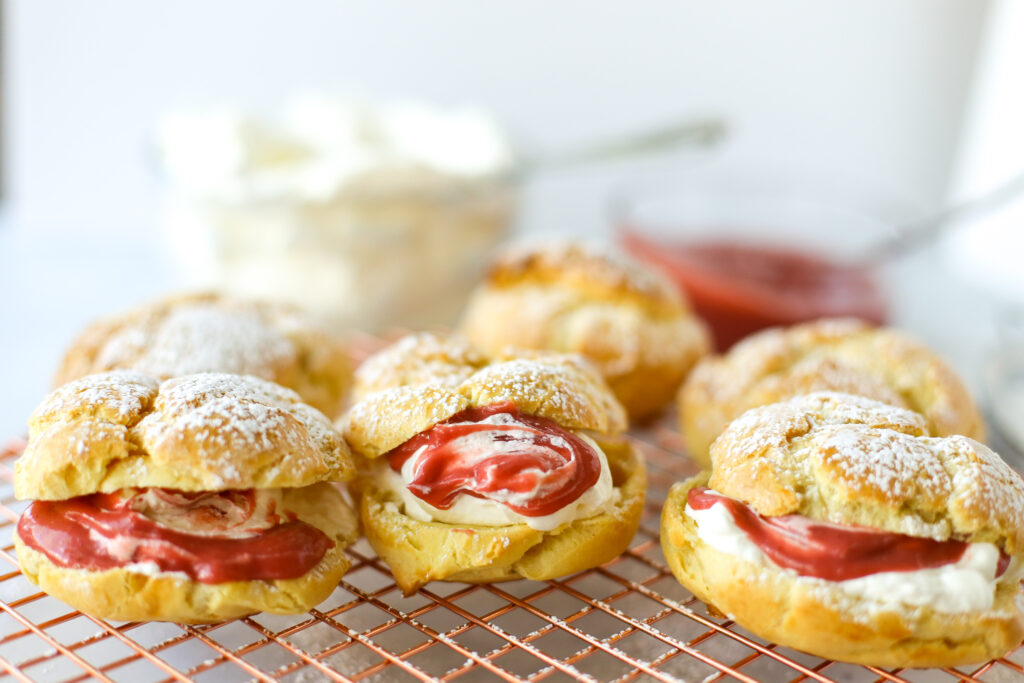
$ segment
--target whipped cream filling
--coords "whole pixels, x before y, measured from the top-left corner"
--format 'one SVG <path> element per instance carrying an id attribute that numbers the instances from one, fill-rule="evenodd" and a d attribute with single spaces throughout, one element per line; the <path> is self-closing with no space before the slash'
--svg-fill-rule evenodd
<path id="1" fill-rule="evenodd" d="M 187 573 L 180 571 L 167 571 L 163 570 L 154 562 L 143 562 L 139 563 L 131 563 L 124 565 L 123 570 L 151 577 L 176 578 L 185 581 L 191 580 Z M 77 570 L 84 572 L 88 572 L 91 570 Z"/>
<path id="2" fill-rule="evenodd" d="M 575 500 L 549 515 L 537 516 L 522 515 L 509 508 L 506 504 L 519 505 L 545 493 L 539 488 L 527 493 L 508 492 L 497 496 L 500 500 L 481 498 L 460 492 L 449 509 L 436 508 L 412 493 L 408 488 L 416 470 L 419 457 L 427 447 L 420 449 L 404 463 L 400 473 L 394 471 L 381 459 L 375 463 L 374 476 L 379 486 L 394 493 L 401 501 L 405 514 L 424 522 L 436 521 L 450 524 L 482 526 L 503 526 L 522 523 L 541 531 L 551 531 L 563 525 L 610 511 L 620 499 L 621 494 L 614 486 L 606 456 L 595 441 L 581 432 L 575 434 L 595 450 L 600 462 L 600 474 L 597 482 L 586 490 Z M 466 458 L 481 457 L 501 448 L 514 448 L 514 442 L 493 440 L 490 432 L 479 432 L 466 437 L 460 448 Z M 509 416 L 498 414 L 480 422 L 499 424 Z"/>
<path id="3" fill-rule="evenodd" d="M 254 489 L 250 491 L 232 491 L 189 494 L 167 489 L 148 488 L 132 497 L 129 508 L 148 518 L 159 525 L 194 535 L 239 538 L 250 536 L 257 532 L 266 530 L 287 521 L 280 513 L 282 494 L 281 489 Z"/>
<path id="4" fill-rule="evenodd" d="M 1019 563 L 1015 560 L 1001 578 L 997 579 L 996 574 L 1000 555 L 997 547 L 990 543 L 971 543 L 958 561 L 941 567 L 902 572 L 882 572 L 844 581 L 833 581 L 803 576 L 775 564 L 747 535 L 736 523 L 725 505 L 718 503 L 705 510 L 696 510 L 687 505 L 684 513 L 694 521 L 700 540 L 719 551 L 763 567 L 769 567 L 789 575 L 796 580 L 809 582 L 837 590 L 868 603 L 868 609 L 877 610 L 927 606 L 942 613 L 957 613 L 989 609 L 993 606 L 996 587 L 1000 580 L 1017 581 L 1021 573 Z"/>
<path id="5" fill-rule="evenodd" d="M 129 499 L 126 507 L 161 526 L 194 535 L 231 539 L 246 538 L 287 521 L 280 513 L 281 489 L 256 489 L 249 492 L 233 492 L 189 494 L 166 489 L 149 488 L 145 489 L 125 489 L 122 494 Z M 100 545 L 112 557 L 127 562 L 134 556 L 141 541 L 136 538 L 120 535 L 108 537 L 90 529 L 89 537 Z M 162 573 L 153 562 L 128 565 L 133 571 L 149 574 Z"/>

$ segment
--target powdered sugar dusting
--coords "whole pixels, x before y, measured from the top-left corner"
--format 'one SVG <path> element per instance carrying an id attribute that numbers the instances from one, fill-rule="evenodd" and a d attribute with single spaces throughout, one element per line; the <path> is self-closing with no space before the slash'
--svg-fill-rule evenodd
<path id="1" fill-rule="evenodd" d="M 959 522 L 959 526 L 967 526 L 974 519 L 974 526 L 980 526 L 976 520 L 985 516 L 995 517 L 989 525 L 1015 527 L 1019 530 L 1024 526 L 1024 479 L 988 447 L 968 437 L 953 437 L 929 439 L 928 443 L 947 467 L 953 471 L 952 492 L 948 502 L 950 513 L 962 518 Z M 1017 531 L 1017 543 L 1024 546 L 1024 531 Z"/>
<path id="2" fill-rule="evenodd" d="M 826 319 L 803 325 L 765 329 L 740 341 L 725 355 L 708 359 L 696 369 L 702 389 L 715 401 L 728 401 L 752 392 L 762 383 L 778 386 L 785 384 L 789 376 L 805 373 L 819 376 L 816 389 L 838 391 L 863 395 L 881 400 L 880 397 L 852 390 L 851 383 L 860 381 L 838 376 L 848 371 L 871 375 L 875 374 L 848 358 L 837 367 L 836 344 L 872 328 L 864 322 L 853 319 Z M 831 366 L 834 370 L 826 377 L 821 377 L 817 366 Z"/>
<path id="3" fill-rule="evenodd" d="M 460 389 L 476 406 L 510 401 L 529 413 L 553 418 L 564 426 L 594 429 L 607 432 L 618 432 L 625 428 L 626 420 L 623 408 L 589 367 L 557 356 L 543 356 L 532 359 L 517 359 L 493 364 L 475 373 Z"/>
<path id="4" fill-rule="evenodd" d="M 44 423 L 56 418 L 80 417 L 90 415 L 99 415 L 125 424 L 133 417 L 140 414 L 149 403 L 157 390 L 158 383 L 156 379 L 134 371 L 119 370 L 91 375 L 73 381 L 60 387 L 49 395 L 35 410 L 30 419 L 30 424 Z"/>
<path id="5" fill-rule="evenodd" d="M 173 378 L 160 384 L 153 378 L 127 370 L 85 377 L 58 388 L 37 411 L 26 456 L 19 459 L 17 476 L 25 488 L 69 487 L 70 496 L 131 486 L 170 486 L 187 490 L 218 490 L 224 488 L 302 486 L 326 478 L 348 478 L 352 473 L 343 441 L 324 415 L 302 403 L 297 393 L 260 378 L 218 373 L 206 373 Z"/>
<path id="6" fill-rule="evenodd" d="M 141 429 L 147 441 L 159 442 L 169 438 L 184 442 L 188 436 L 203 456 L 203 464 L 218 477 L 220 486 L 238 486 L 243 480 L 243 474 L 237 466 L 238 454 L 272 450 L 274 444 L 269 436 L 285 425 L 285 413 L 279 409 L 261 404 L 220 397 L 190 408 L 176 417 L 169 425 L 158 420 L 150 422 L 143 421 Z"/>
<path id="7" fill-rule="evenodd" d="M 925 420 L 919 413 L 865 397 L 837 392 L 817 392 L 792 400 L 796 404 L 813 413 L 822 412 L 825 424 L 862 424 L 924 436 L 926 430 Z"/>
<path id="8" fill-rule="evenodd" d="M 288 406 L 301 402 L 301 398 L 295 391 L 257 377 L 216 372 L 195 374 L 166 380 L 160 386 L 161 399 L 168 404 L 189 405 L 211 398 L 234 397 L 267 402 L 273 405 Z"/>
<path id="9" fill-rule="evenodd" d="M 925 420 L 917 413 L 864 397 L 834 392 L 816 392 L 788 400 L 751 409 L 732 421 L 719 438 L 711 446 L 711 458 L 716 461 L 725 450 L 747 457 L 752 454 L 763 452 L 772 447 L 778 447 L 818 426 L 830 425 L 861 424 L 918 435 L 925 434 Z"/>
<path id="10" fill-rule="evenodd" d="M 433 385 L 420 385 L 405 387 L 396 387 L 372 394 L 353 406 L 346 417 L 344 431 L 355 449 L 364 451 L 364 455 L 375 456 L 394 448 L 417 433 L 452 416 L 467 406 L 465 397 L 443 386 Z"/>
<path id="11" fill-rule="evenodd" d="M 457 335 L 444 336 L 431 333 L 418 333 L 403 338 L 365 361 L 357 370 L 355 392 L 357 396 L 364 396 L 375 391 L 401 386 L 428 384 L 457 387 L 478 369 L 486 364 L 487 360 L 462 337 Z"/>
<path id="12" fill-rule="evenodd" d="M 925 434 L 924 418 L 914 412 L 863 397 L 833 392 L 819 392 L 751 409 L 732 421 L 722 434 L 711 446 L 711 457 L 714 464 L 742 461 L 778 449 L 785 451 L 793 440 L 819 428 L 831 425 L 859 424 L 917 435 Z M 792 467 L 780 461 L 777 466 L 788 468 Z"/>
<path id="13" fill-rule="evenodd" d="M 711 446 L 711 455 L 712 461 L 748 458 L 762 454 L 773 448 L 784 448 L 792 437 L 806 433 L 810 428 L 810 423 L 801 412 L 786 404 L 780 403 L 749 410 L 733 421 L 729 426 Z"/>
<path id="14" fill-rule="evenodd" d="M 622 289 L 644 296 L 675 302 L 680 300 L 680 294 L 660 273 L 622 255 L 596 245 L 578 242 L 548 241 L 538 243 L 517 245 L 510 248 L 496 261 L 492 273 L 492 279 L 528 274 L 534 270 L 562 272 L 566 283 L 575 277 L 581 277 L 599 282 L 612 289 Z"/>
<path id="15" fill-rule="evenodd" d="M 966 434 L 975 438 L 983 435 L 983 425 L 969 393 L 954 372 L 934 353 L 922 344 L 895 330 L 879 328 L 854 319 L 826 319 L 791 327 L 765 330 L 742 341 L 724 355 L 703 361 L 688 380 L 683 398 L 686 419 L 692 432 L 699 432 L 707 443 L 733 418 L 748 408 L 816 391 L 835 391 L 863 396 L 917 411 L 926 418 L 929 430 L 938 435 Z"/>
<path id="16" fill-rule="evenodd" d="M 712 446 L 714 469 L 711 485 L 731 496 L 730 490 L 764 514 L 798 512 L 823 521 L 871 526 L 901 533 L 940 539 L 955 537 L 995 543 L 1013 553 L 1015 548 L 1024 548 L 1024 480 L 986 447 L 966 437 L 928 437 L 923 418 L 916 413 L 862 397 L 821 392 L 750 410 L 735 420 Z"/>
<path id="17" fill-rule="evenodd" d="M 248 446 L 258 449 L 269 449 L 273 445 L 268 436 L 284 424 L 286 413 L 280 408 L 250 401 L 241 401 L 235 398 L 219 397 L 203 403 L 185 412 L 177 423 L 181 428 L 208 431 L 210 440 L 219 440 L 226 445 L 224 434 L 229 433 L 241 435 Z"/>
<path id="18" fill-rule="evenodd" d="M 894 501 L 910 498 L 925 490 L 931 496 L 948 496 L 951 491 L 951 481 L 945 469 L 928 444 L 913 436 L 886 429 L 876 429 L 860 424 L 834 426 L 824 431 L 820 447 L 816 451 L 822 463 L 831 471 L 831 475 L 849 489 Z"/>
<path id="19" fill-rule="evenodd" d="M 552 364 L 537 360 L 517 359 L 491 365 L 476 373 L 472 378 L 473 388 L 485 394 L 493 402 L 511 401 L 516 402 L 522 401 L 524 397 L 543 395 L 543 403 L 558 411 L 575 411 L 574 398 L 565 385 L 567 378 L 564 366 Z"/>
<path id="20" fill-rule="evenodd" d="M 790 395 L 794 392 L 807 393 L 818 391 L 830 391 L 851 394 L 881 401 L 899 407 L 910 408 L 901 394 L 880 375 L 839 359 L 828 357 L 813 357 L 802 360 L 792 367 L 790 373 L 783 375 L 775 375 L 765 381 L 765 391 L 783 396 Z"/>
<path id="21" fill-rule="evenodd" d="M 194 427 L 210 427 L 228 429 L 244 436 L 254 446 L 263 445 L 261 441 L 269 433 L 280 427 L 286 414 L 298 421 L 321 446 L 336 441 L 331 423 L 323 414 L 302 403 L 301 397 L 294 391 L 257 377 L 222 373 L 201 373 L 167 380 L 161 384 L 159 402 L 165 411 L 175 414 L 187 412 Z"/>
<path id="22" fill-rule="evenodd" d="M 254 309 L 232 308 L 205 303 L 196 303 L 175 308 L 163 316 L 151 316 L 137 325 L 129 325 L 112 334 L 99 351 L 96 362 L 102 367 L 128 367 L 163 379 L 202 372 L 224 372 L 272 377 L 276 366 L 294 361 L 296 351 L 291 342 L 281 333 L 266 323 Z"/>

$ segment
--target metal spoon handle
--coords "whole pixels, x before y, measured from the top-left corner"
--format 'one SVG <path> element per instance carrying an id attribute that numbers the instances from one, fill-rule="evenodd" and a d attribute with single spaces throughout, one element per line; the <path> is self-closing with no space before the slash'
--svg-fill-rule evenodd
<path id="1" fill-rule="evenodd" d="M 899 258 L 933 241 L 950 229 L 997 209 L 1024 193 L 1024 171 L 995 188 L 982 194 L 901 226 L 894 237 L 874 245 L 864 252 L 858 260 L 866 264 L 884 263 Z"/>
<path id="2" fill-rule="evenodd" d="M 542 154 L 524 159 L 519 170 L 523 173 L 528 174 L 579 165 L 614 161 L 662 151 L 677 147 L 710 147 L 722 141 L 727 133 L 726 123 L 720 118 L 690 119 L 657 128 L 591 143 L 575 148 Z"/>

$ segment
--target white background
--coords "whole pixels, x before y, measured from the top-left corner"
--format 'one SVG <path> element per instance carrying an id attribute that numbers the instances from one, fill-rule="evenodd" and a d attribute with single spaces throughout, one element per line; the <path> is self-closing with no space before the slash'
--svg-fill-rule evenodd
<path id="1" fill-rule="evenodd" d="M 731 152 L 742 158 L 782 160 L 856 176 L 915 200 L 938 202 L 946 190 L 980 29 L 988 3 L 975 0 L 777 0 L 583 2 L 438 0 L 418 2 L 391 0 L 180 0 L 160 3 L 125 0 L 16 0 L 7 3 L 9 188 L 20 222 L 65 231 L 135 232 L 153 225 L 156 178 L 146 158 L 146 141 L 159 114 L 169 107 L 229 99 L 269 107 L 297 89 L 314 88 L 361 89 L 384 96 L 413 96 L 443 103 L 477 102 L 493 110 L 524 144 L 547 149 L 700 112 L 723 112 L 736 126 Z M 537 228 L 576 231 L 594 229 L 595 214 L 579 217 L 582 199 L 570 195 L 536 210 Z"/>

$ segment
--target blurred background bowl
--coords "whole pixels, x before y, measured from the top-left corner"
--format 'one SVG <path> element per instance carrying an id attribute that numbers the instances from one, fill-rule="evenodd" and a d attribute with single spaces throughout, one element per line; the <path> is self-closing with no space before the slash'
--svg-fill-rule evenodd
<path id="1" fill-rule="evenodd" d="M 711 326 L 719 351 L 760 329 L 824 317 L 854 316 L 878 323 L 886 322 L 889 308 L 882 264 L 863 261 L 870 247 L 892 236 L 897 225 L 913 212 L 910 207 L 854 181 L 785 166 L 737 166 L 712 162 L 697 164 L 621 189 L 612 201 L 611 212 L 619 243 L 630 253 L 668 273 L 688 295 L 696 310 Z"/>
<path id="2" fill-rule="evenodd" d="M 163 232 L 189 286 L 214 289 L 252 298 L 282 301 L 301 306 L 338 330 L 378 331 L 391 325 L 409 328 L 452 324 L 493 249 L 510 232 L 519 191 L 513 173 L 519 163 L 511 141 L 493 117 L 477 108 L 435 106 L 413 101 L 386 101 L 342 96 L 327 92 L 311 92 L 286 98 L 269 114 L 248 108 L 215 107 L 169 112 L 161 118 L 155 145 L 164 183 Z"/>
<path id="3" fill-rule="evenodd" d="M 188 283 L 250 297 L 283 301 L 299 305 L 340 331 L 359 330 L 376 331 L 395 326 L 413 329 L 454 323 L 472 287 L 476 284 L 493 249 L 507 237 L 514 219 L 518 189 L 512 180 L 493 179 L 440 187 L 377 191 L 370 188 L 350 190 L 325 200 L 295 196 L 232 202 L 177 197 L 167 200 L 164 211 L 164 232 Z"/>

